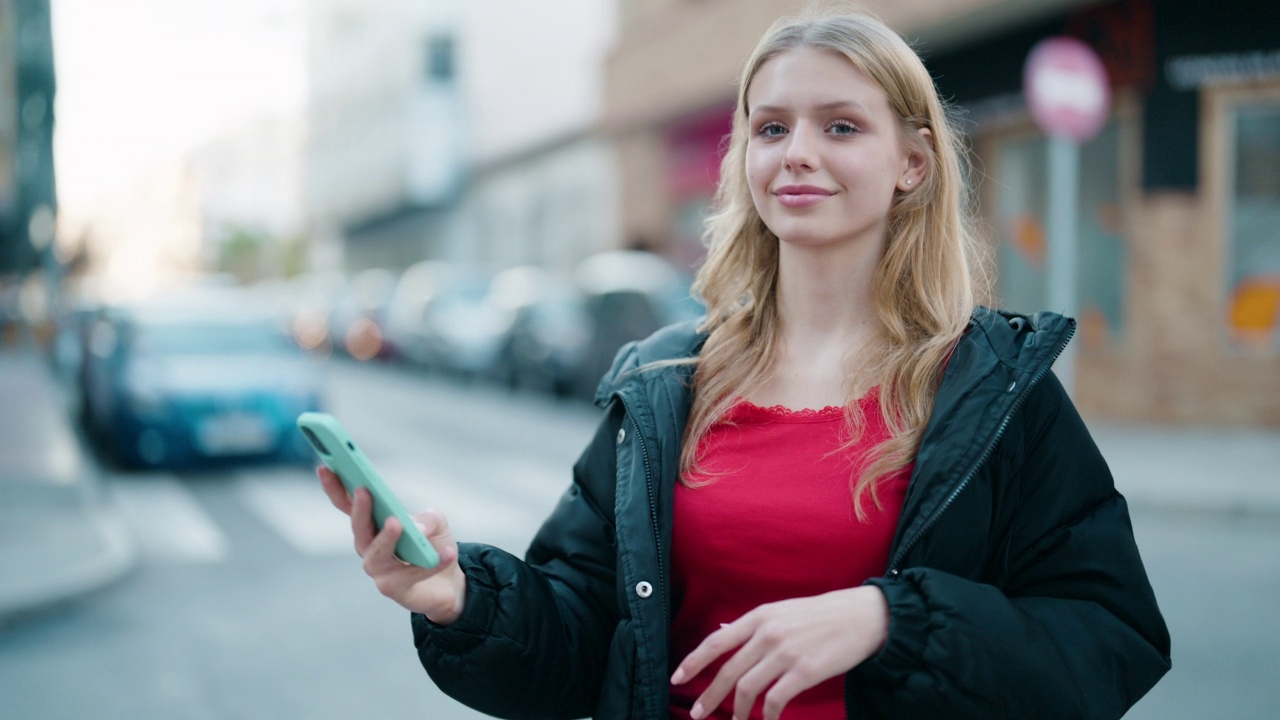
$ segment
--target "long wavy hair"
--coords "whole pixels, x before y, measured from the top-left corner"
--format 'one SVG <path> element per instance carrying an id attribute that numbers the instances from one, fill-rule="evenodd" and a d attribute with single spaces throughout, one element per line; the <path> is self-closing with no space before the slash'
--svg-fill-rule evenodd
<path id="1" fill-rule="evenodd" d="M 884 332 L 867 365 L 846 371 L 878 390 L 880 411 L 891 437 L 877 446 L 850 482 L 857 517 L 864 518 L 863 500 L 867 497 L 879 508 L 875 480 L 898 472 L 913 461 L 932 408 L 943 365 L 987 287 L 985 271 L 971 227 L 971 203 L 960 139 L 921 60 L 902 38 L 878 20 L 858 13 L 812 15 L 779 20 L 763 37 L 742 70 L 730 141 L 721 166 L 720 185 L 702 238 L 709 252 L 694 281 L 694 291 L 707 305 L 705 346 L 694 362 L 694 397 L 681 455 L 681 483 L 700 485 L 687 477 L 698 469 L 698 442 L 745 392 L 768 380 L 780 346 L 776 292 L 780 241 L 764 224 L 752 200 L 745 170 L 749 129 L 747 97 L 751 82 L 762 65 L 780 54 L 801 47 L 839 53 L 886 93 L 904 147 L 927 158 L 921 186 L 895 194 L 889 213 L 887 246 L 874 274 L 873 301 Z M 851 446 L 864 428 L 854 396 L 845 402 Z M 927 127 L 929 138 L 916 132 Z"/>

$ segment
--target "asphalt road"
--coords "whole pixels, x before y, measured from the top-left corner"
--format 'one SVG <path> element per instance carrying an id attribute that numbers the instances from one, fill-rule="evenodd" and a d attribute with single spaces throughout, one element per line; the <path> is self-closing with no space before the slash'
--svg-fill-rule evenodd
<path id="1" fill-rule="evenodd" d="M 104 591 L 0 629 L 0 716 L 35 720 L 78 717 L 222 720 L 300 718 L 320 720 L 378 716 L 458 720 L 481 717 L 438 692 L 417 663 L 406 613 L 377 593 L 360 569 L 344 518 L 329 506 L 308 468 L 250 467 L 213 473 L 108 473 L 108 482 L 138 539 L 142 560 L 138 570 Z M 570 465 L 590 436 L 598 414 L 589 406 L 442 382 L 411 371 L 337 363 L 331 369 L 331 408 L 410 507 L 437 507 L 448 513 L 460 539 L 488 541 L 519 554 L 568 481 Z M 1174 633 L 1174 671 L 1127 717 L 1168 719 L 1218 717 L 1275 720 L 1280 714 L 1280 623 L 1274 619 L 1280 596 L 1280 521 L 1273 517 L 1234 518 L 1216 514 L 1174 513 L 1136 509 L 1135 528 L 1158 598 Z"/>

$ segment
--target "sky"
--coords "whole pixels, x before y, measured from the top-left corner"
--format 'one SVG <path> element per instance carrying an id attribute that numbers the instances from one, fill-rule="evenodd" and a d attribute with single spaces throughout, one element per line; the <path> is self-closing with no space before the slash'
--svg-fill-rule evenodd
<path id="1" fill-rule="evenodd" d="M 300 23 L 289 20 L 301 12 L 301 0 L 53 0 L 53 32 L 57 79 L 55 154 L 60 205 L 65 212 L 82 212 L 136 181 L 150 169 L 170 162 L 228 128 L 259 116 L 295 112 L 305 94 Z"/>
<path id="2" fill-rule="evenodd" d="M 75 215 L 134 182 L 150 168 L 172 161 L 226 130 L 255 118 L 300 112 L 306 96 L 304 10 L 307 0 L 52 0 L 57 83 L 55 148 L 61 208 Z M 546 4 L 518 0 L 467 0 L 460 30 L 465 34 L 461 60 L 474 158 L 488 160 L 586 125 L 598 116 L 604 57 L 613 36 L 614 4 L 600 0 L 556 0 L 556 13 L 548 13 Z M 556 36 L 574 35 L 570 43 Z"/>
<path id="3" fill-rule="evenodd" d="M 606 0 L 555 0 L 554 4 L 521 0 L 369 0 L 369 7 L 360 0 L 51 0 L 56 84 L 54 148 L 59 200 L 59 242 L 68 252 L 90 237 L 92 255 L 105 257 L 107 280 L 136 291 L 140 278 L 164 275 L 176 256 L 186 268 L 201 252 L 200 186 L 184 174 L 184 159 L 210 141 L 262 119 L 305 118 L 307 98 L 307 30 L 312 7 L 413 8 L 412 3 L 459 3 L 460 64 L 469 158 L 482 163 L 586 127 L 599 117 L 604 58 L 613 39 L 615 4 Z"/>

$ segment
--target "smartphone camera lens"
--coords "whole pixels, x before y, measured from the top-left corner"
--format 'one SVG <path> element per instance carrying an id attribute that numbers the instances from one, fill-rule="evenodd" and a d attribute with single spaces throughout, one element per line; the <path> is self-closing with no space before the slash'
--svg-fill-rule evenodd
<path id="1" fill-rule="evenodd" d="M 300 428 L 310 444 L 319 452 L 325 455 L 329 454 L 327 448 L 324 444 L 314 433 L 311 429 L 304 427 Z"/>

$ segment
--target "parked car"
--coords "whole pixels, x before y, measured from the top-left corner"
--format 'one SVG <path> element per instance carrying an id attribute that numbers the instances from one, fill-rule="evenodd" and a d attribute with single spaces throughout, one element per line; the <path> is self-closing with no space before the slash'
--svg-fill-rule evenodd
<path id="1" fill-rule="evenodd" d="M 423 319 L 423 335 L 428 367 L 467 379 L 473 379 L 484 375 L 494 364 L 499 352 L 502 338 L 509 321 L 503 311 L 488 301 L 490 279 L 483 274 L 473 273 L 457 278 L 440 291 L 426 309 Z"/>
<path id="2" fill-rule="evenodd" d="M 544 271 L 534 267 L 518 267 L 504 271 L 495 277 L 490 293 L 490 302 L 505 312 L 508 318 L 491 375 L 498 381 L 518 389 L 529 389 L 564 396 L 572 391 L 575 374 L 584 362 L 590 336 L 589 320 L 584 297 L 572 283 L 556 279 Z"/>
<path id="3" fill-rule="evenodd" d="M 501 312 L 486 302 L 491 280 L 486 274 L 469 268 L 438 261 L 424 261 L 408 268 L 401 277 L 388 307 L 387 322 L 388 341 L 395 356 L 432 370 L 451 372 L 468 377 L 480 376 L 492 365 L 505 321 Z"/>
<path id="4" fill-rule="evenodd" d="M 701 316 L 705 309 L 690 296 L 691 278 L 658 255 L 641 251 L 604 251 L 581 262 L 575 274 L 577 285 L 584 297 L 589 329 L 589 339 L 581 363 L 574 374 L 574 394 L 586 398 L 592 396 L 601 377 L 607 372 L 618 349 L 627 342 L 643 338 L 665 325 Z"/>
<path id="5" fill-rule="evenodd" d="M 436 260 L 417 262 L 407 268 L 397 280 L 387 305 L 384 338 L 388 352 L 394 357 L 415 364 L 426 364 L 429 359 L 424 327 L 424 319 L 429 306 L 442 290 L 463 274 L 462 270 L 451 264 Z"/>
<path id="6" fill-rule="evenodd" d="M 103 310 L 89 332 L 88 350 L 82 376 L 85 421 L 92 436 L 115 462 L 124 467 L 189 466 L 209 461 L 272 457 L 297 461 L 311 461 L 310 451 L 294 424 L 298 414 L 322 408 L 322 369 L 318 362 L 281 334 L 269 317 L 238 309 L 226 301 L 200 306 L 169 303 Z"/>

